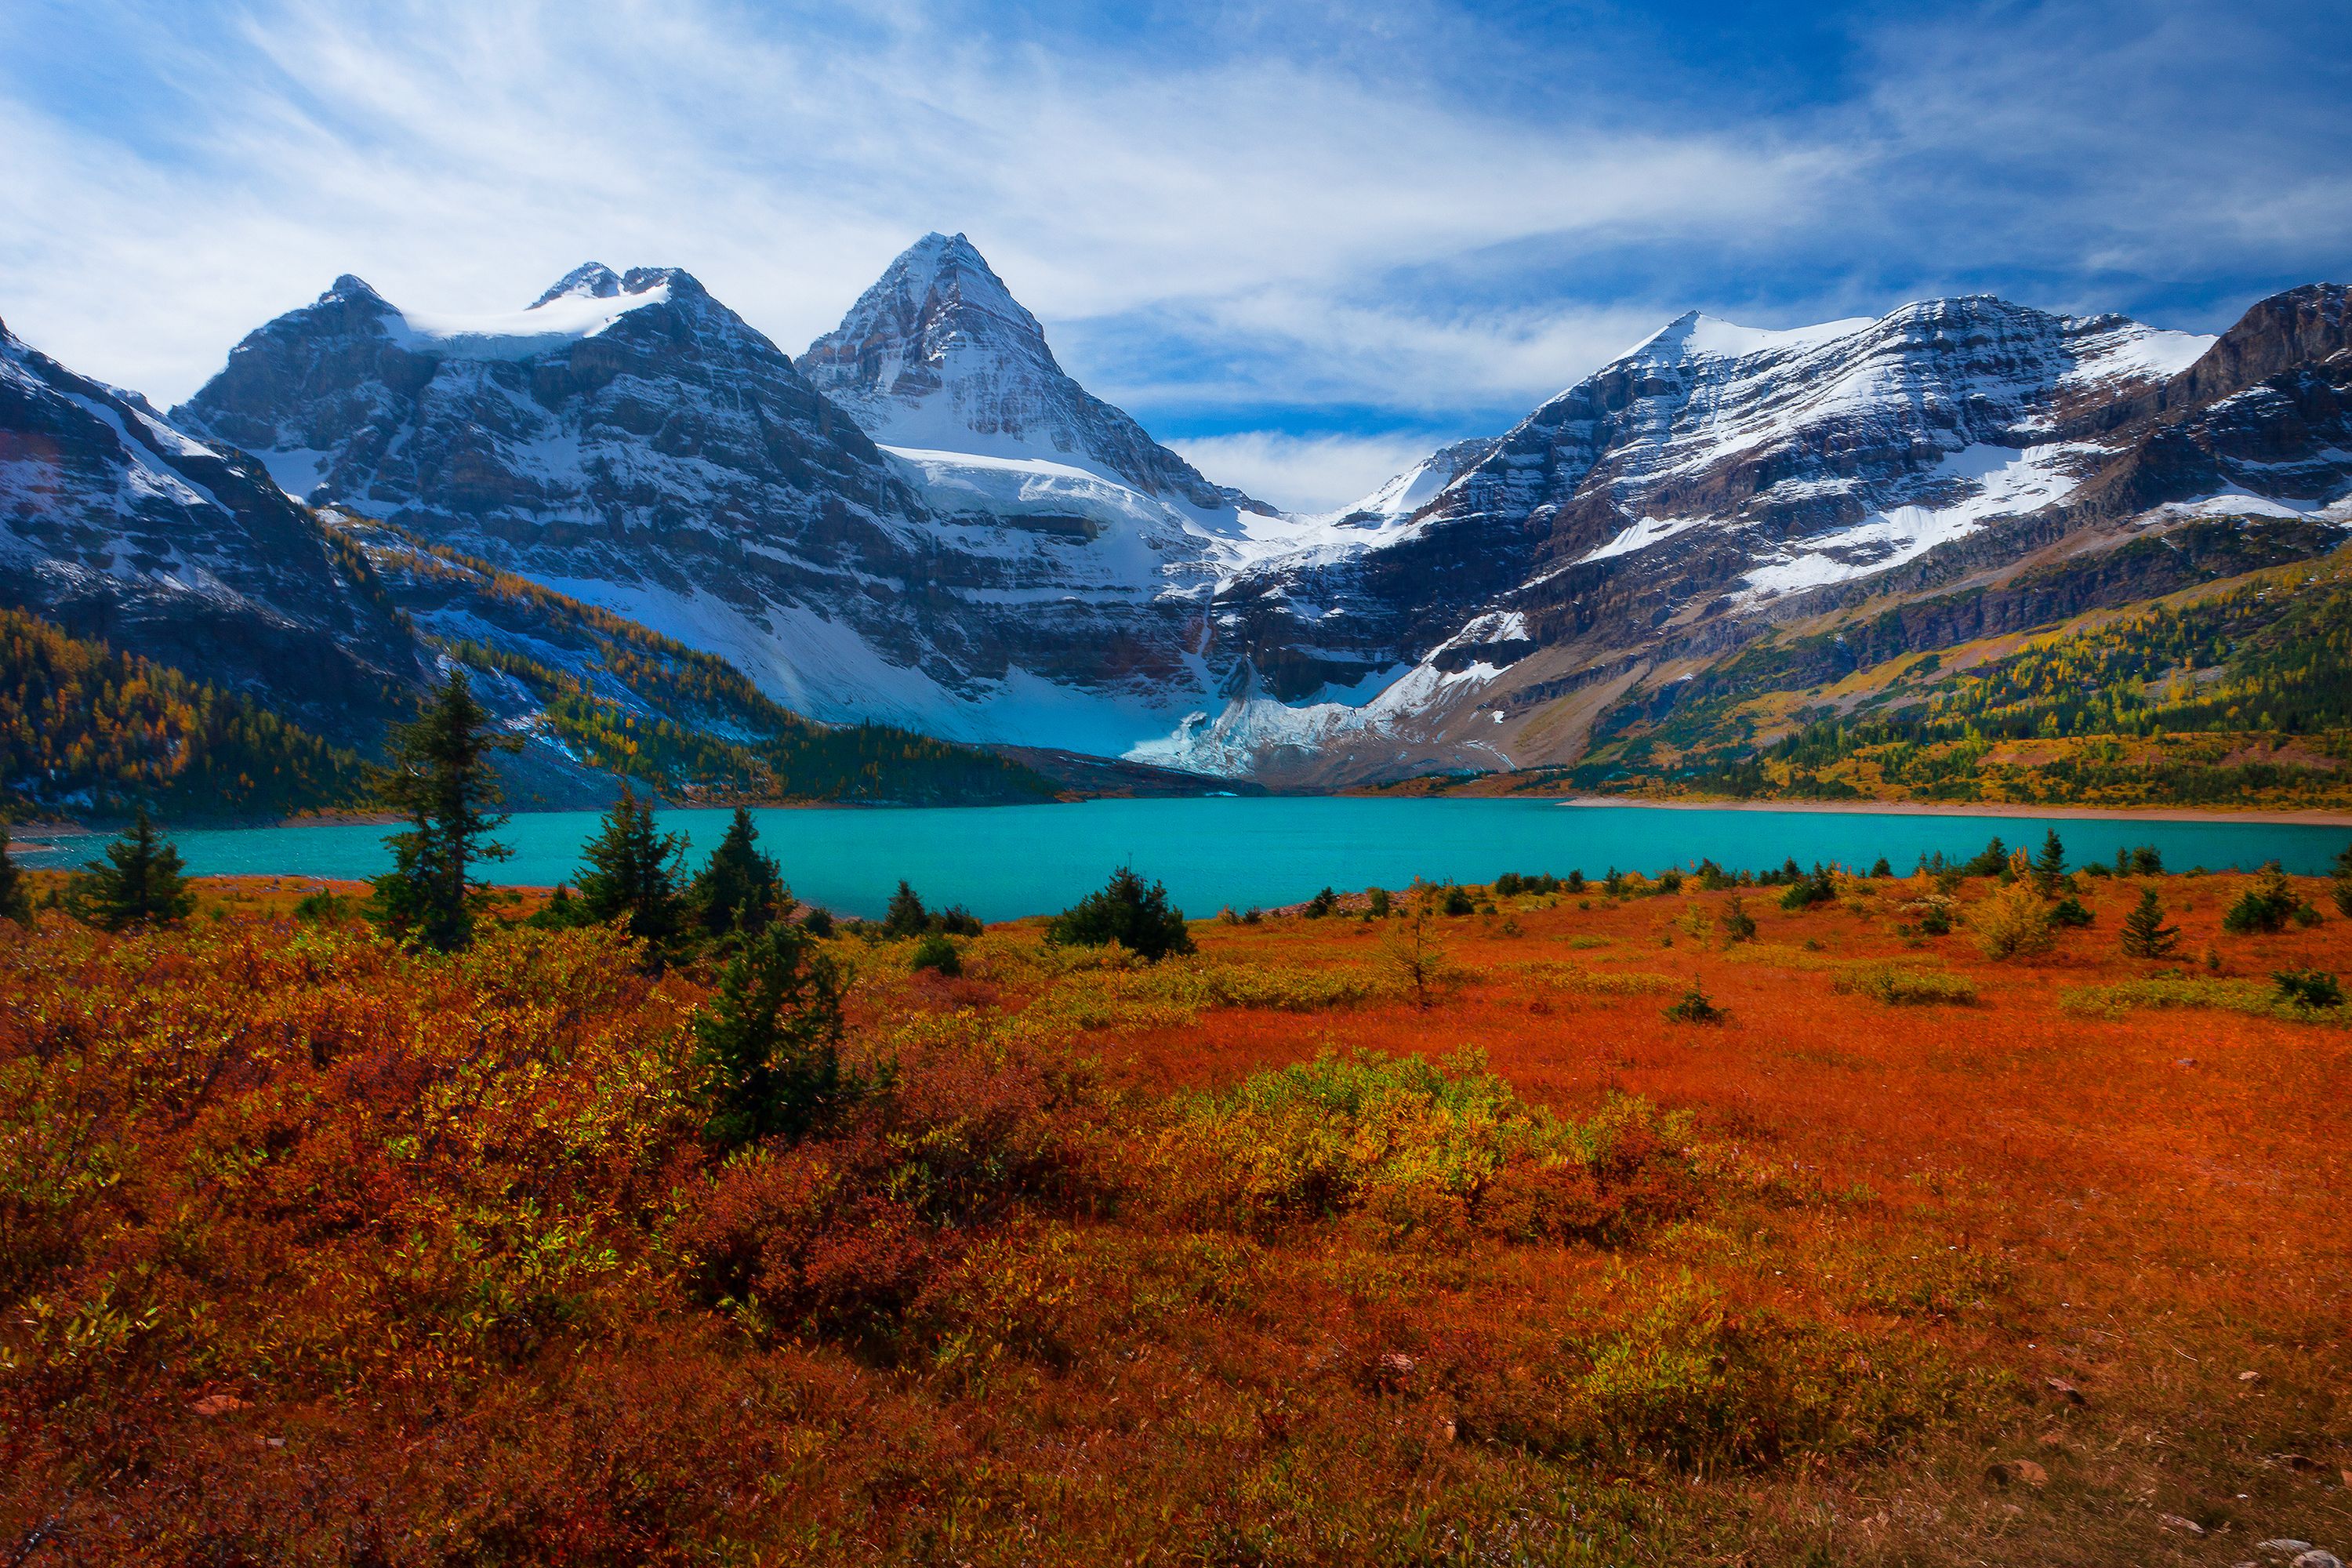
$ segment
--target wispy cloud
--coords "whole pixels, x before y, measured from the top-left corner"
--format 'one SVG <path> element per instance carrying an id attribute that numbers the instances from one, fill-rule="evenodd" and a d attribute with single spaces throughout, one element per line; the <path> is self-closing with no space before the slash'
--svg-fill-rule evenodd
<path id="1" fill-rule="evenodd" d="M 1947 5 L 1895 26 L 1869 8 L 1809 20 L 1803 50 L 1843 37 L 1842 64 L 1796 93 L 1727 79 L 1731 47 L 1622 59 L 1578 12 L 1550 27 L 1415 0 L 1338 9 L 1234 7 L 1195 26 L 1060 6 L 1049 29 L 1029 9 L 915 0 L 862 8 L 744 6 L 730 0 L 382 0 L 330 6 L 290 0 L 28 1 L 0 16 L 0 317 L 69 363 L 171 401 L 194 389 L 245 331 L 355 270 L 403 302 L 453 311 L 513 308 L 580 259 L 684 265 L 789 350 L 822 332 L 898 250 L 926 228 L 967 230 L 1042 319 L 1074 372 L 1155 426 L 1200 437 L 1205 462 L 1297 464 L 1263 487 L 1282 500 L 1338 500 L 1381 479 L 1403 442 L 1496 427 L 1690 305 L 1769 325 L 1879 310 L 1931 292 L 1989 287 L 2048 305 L 2142 308 L 2168 324 L 2210 327 L 2256 292 L 2347 266 L 2352 237 L 2352 132 L 2340 110 L 2350 71 L 2317 6 L 2131 4 Z"/>
<path id="2" fill-rule="evenodd" d="M 1265 430 L 1176 440 L 1170 444 L 1202 470 L 1261 500 L 1303 514 L 1332 510 L 1362 498 L 1381 483 L 1425 458 L 1441 441 L 1427 435 L 1412 433 L 1365 437 L 1329 435 L 1302 437 Z"/>

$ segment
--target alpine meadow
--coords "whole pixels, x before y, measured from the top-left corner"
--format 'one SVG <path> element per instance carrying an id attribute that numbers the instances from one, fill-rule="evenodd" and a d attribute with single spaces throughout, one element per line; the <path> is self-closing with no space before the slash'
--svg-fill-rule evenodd
<path id="1" fill-rule="evenodd" d="M 0 1563 L 11 1568 L 2342 1568 L 2352 1541 L 2352 68 L 2337 12 L 2307 0 L 1753 5 L 1377 0 L 1354 7 L 486 0 L 32 0 L 0 22 Z"/>

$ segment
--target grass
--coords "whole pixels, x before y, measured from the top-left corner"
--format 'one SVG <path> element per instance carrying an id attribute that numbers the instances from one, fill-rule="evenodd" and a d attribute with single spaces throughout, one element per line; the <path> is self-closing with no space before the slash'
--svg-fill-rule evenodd
<path id="1" fill-rule="evenodd" d="M 2100 923 L 1994 961 L 1967 936 L 1985 884 L 1964 885 L 1955 936 L 1900 931 L 1925 883 L 1797 911 L 1754 904 L 1759 941 L 1720 946 L 1721 895 L 1686 892 L 1430 925 L 1462 985 L 1411 996 L 1383 956 L 1399 918 L 1198 922 L 1199 956 L 1157 966 L 1047 948 L 1027 922 L 962 942 L 961 975 L 908 969 L 912 946 L 838 938 L 854 1058 L 889 1062 L 888 1089 L 811 1141 L 731 1154 L 707 1146 L 686 1031 L 709 977 L 642 974 L 610 933 L 499 931 L 462 958 L 423 961 L 379 944 L 307 883 L 210 882 L 184 931 L 110 938 L 54 917 L 0 950 L 0 1542 L 18 1562 L 1287 1563 L 2200 1564 L 2242 1561 L 2265 1538 L 2352 1542 L 2347 1156 L 2315 1121 L 2352 1091 L 2347 1035 L 2286 1010 L 2275 976 L 2352 969 L 2352 921 L 2239 937 L 2220 928 L 2239 879 L 2170 877 L 2161 891 L 2205 973 L 2156 976 L 2114 946 L 2134 886 L 2087 891 Z M 1661 1011 L 1696 990 L 1730 1026 L 1696 1030 Z"/>
<path id="2" fill-rule="evenodd" d="M 1979 999 L 1976 983 L 1964 975 L 1888 963 L 1874 963 L 1856 967 L 1832 983 L 1837 993 L 1865 995 L 1890 1005 L 1971 1005 Z"/>

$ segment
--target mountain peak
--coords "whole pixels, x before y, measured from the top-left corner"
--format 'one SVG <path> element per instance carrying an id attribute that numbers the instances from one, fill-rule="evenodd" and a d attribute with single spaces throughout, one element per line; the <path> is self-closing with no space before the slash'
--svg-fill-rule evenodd
<path id="1" fill-rule="evenodd" d="M 835 372 L 849 366 L 879 395 L 897 391 L 899 372 L 935 363 L 962 348 L 982 348 L 996 360 L 1011 360 L 1061 374 L 1038 321 L 1013 296 L 966 236 L 929 232 L 898 255 L 853 307 L 839 328 L 811 344 L 802 369 L 815 378 L 817 366 Z"/>
<path id="2" fill-rule="evenodd" d="M 797 362 L 799 370 L 878 443 L 907 448 L 1049 462 L 1117 479 L 1153 497 L 1174 495 L 1205 510 L 1272 509 L 1211 484 L 1180 457 L 1157 444 L 1124 412 L 1095 397 L 1062 371 L 1035 317 L 1018 302 L 967 237 L 934 231 L 902 251 L 831 332 L 818 338 Z"/>
<path id="3" fill-rule="evenodd" d="M 380 293 L 363 279 L 353 274 L 346 273 L 337 276 L 328 290 L 320 295 L 316 304 L 328 305 L 359 302 L 388 303 Z"/>
<path id="4" fill-rule="evenodd" d="M 566 297 L 611 298 L 622 292 L 622 278 L 612 269 L 600 262 L 590 261 L 583 264 L 566 274 L 534 300 L 530 308 L 536 309 L 558 299 Z"/>

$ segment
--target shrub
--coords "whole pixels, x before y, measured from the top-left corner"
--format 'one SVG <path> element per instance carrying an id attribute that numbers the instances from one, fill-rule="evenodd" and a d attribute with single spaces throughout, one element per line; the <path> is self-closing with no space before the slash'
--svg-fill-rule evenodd
<path id="1" fill-rule="evenodd" d="M 2277 972 L 2272 976 L 2283 997 L 2295 1006 L 2311 1009 L 2340 1008 L 2344 1004 L 2343 991 L 2336 975 L 2315 970 Z"/>
<path id="2" fill-rule="evenodd" d="M 1680 998 L 1662 1012 L 1669 1021 L 1697 1024 L 1719 1024 L 1728 1016 L 1726 1011 L 1715 1005 L 1695 978 L 1689 987 Z"/>
<path id="3" fill-rule="evenodd" d="M 1966 977 L 1940 972 L 1909 969 L 1893 965 L 1874 965 L 1848 973 L 1832 983 L 1832 988 L 1839 993 L 1868 995 L 1890 1005 L 1972 1005 L 1979 999 L 1976 985 Z"/>
<path id="4" fill-rule="evenodd" d="M 1441 907 L 1443 914 L 1452 917 L 1468 916 L 1475 911 L 1475 902 L 1465 889 L 1453 885 L 1446 889 Z"/>
<path id="5" fill-rule="evenodd" d="M 294 905 L 293 915 L 298 922 L 307 924 L 334 924 L 353 917 L 356 912 L 355 902 L 329 889 L 320 889 L 307 894 Z"/>
<path id="6" fill-rule="evenodd" d="M 1810 874 L 1801 874 L 1788 885 L 1780 900 L 1783 910 L 1801 910 L 1834 900 L 1837 895 L 1833 873 L 1817 862 Z"/>
<path id="7" fill-rule="evenodd" d="M 1194 949 L 1181 912 L 1171 906 L 1163 885 L 1155 881 L 1147 886 L 1130 868 L 1121 868 L 1112 873 L 1106 886 L 1053 919 L 1046 925 L 1046 941 L 1056 945 L 1099 946 L 1116 942 L 1153 963 L 1171 953 L 1189 953 Z"/>
<path id="8" fill-rule="evenodd" d="M 909 968 L 913 971 L 929 970 L 947 976 L 960 975 L 962 972 L 961 961 L 954 942 L 942 933 L 931 932 L 919 940 L 909 959 Z"/>
<path id="9" fill-rule="evenodd" d="M 819 940 L 829 939 L 835 934 L 835 922 L 831 911 L 822 908 L 815 908 L 811 910 L 802 922 L 803 928 L 809 936 Z"/>
<path id="10" fill-rule="evenodd" d="M 1303 912 L 1307 918 L 1318 919 L 1328 915 L 1337 907 L 1339 897 L 1331 887 L 1326 885 L 1307 904 Z"/>
<path id="11" fill-rule="evenodd" d="M 2246 888 L 2225 913 L 2222 921 L 2223 930 L 2232 934 L 2274 933 L 2283 931 L 2303 906 L 2276 861 L 2264 867 L 2254 883 Z"/>
<path id="12" fill-rule="evenodd" d="M 1614 1097 L 1591 1121 L 1576 1122 L 1527 1103 L 1474 1052 L 1465 1051 L 1436 1065 L 1421 1057 L 1322 1054 L 1310 1062 L 1255 1073 L 1226 1092 L 1180 1099 L 1162 1155 L 1178 1167 L 1175 1197 L 1206 1212 L 1235 1213 L 1256 1227 L 1377 1206 L 1398 1217 L 1430 1212 L 1426 1205 L 1394 1201 L 1406 1193 L 1454 1200 L 1475 1219 L 1491 1199 L 1487 1227 L 1522 1240 L 1610 1236 L 1625 1219 L 1623 1194 L 1637 1188 L 1648 1215 L 1688 1205 L 1685 1124 L 1638 1100 Z"/>
<path id="13" fill-rule="evenodd" d="M 2132 874 L 2146 877 L 2162 875 L 2164 870 L 2161 854 L 2155 846 L 2140 846 L 2129 851 L 2129 867 Z"/>
<path id="14" fill-rule="evenodd" d="M 1388 890 L 1382 888 L 1373 888 L 1368 895 L 1368 912 L 1371 919 L 1385 920 L 1391 914 L 1391 900 Z"/>
<path id="15" fill-rule="evenodd" d="M 2155 960 L 2170 954 L 2176 945 L 2180 929 L 2164 923 L 2165 908 L 2154 888 L 2143 889 L 2137 906 L 2124 918 L 2120 946 L 2126 956 Z"/>
<path id="16" fill-rule="evenodd" d="M 2331 892 L 2333 900 L 2341 914 L 2352 919 L 2352 847 L 2339 852 L 2335 862 L 2331 878 Z"/>
<path id="17" fill-rule="evenodd" d="M 2047 908 L 2032 888 L 2021 883 L 2002 888 L 1976 905 L 1968 917 L 1979 950 L 1989 958 L 2001 960 L 2043 952 L 2054 944 L 2054 933 Z"/>
<path id="18" fill-rule="evenodd" d="M 2061 994 L 2060 1004 L 2067 1011 L 2116 1018 L 2132 1010 L 2184 1008 L 2224 1010 L 2301 1024 L 2340 1024 L 2347 1020 L 2343 1007 L 2312 1006 L 2295 999 L 2275 981 L 2268 985 L 2257 981 L 2164 973 L 2144 979 L 2106 985 L 2071 988 Z"/>
<path id="19" fill-rule="evenodd" d="M 1940 937 L 1950 934 L 1954 928 L 1954 904 L 1948 896 L 1932 895 L 1926 900 L 1916 930 L 1926 935 Z"/>
<path id="20" fill-rule="evenodd" d="M 2091 926 L 2095 921 L 2094 914 L 2074 896 L 2070 894 L 2053 906 L 2049 912 L 2053 926 L 2077 929 Z"/>

